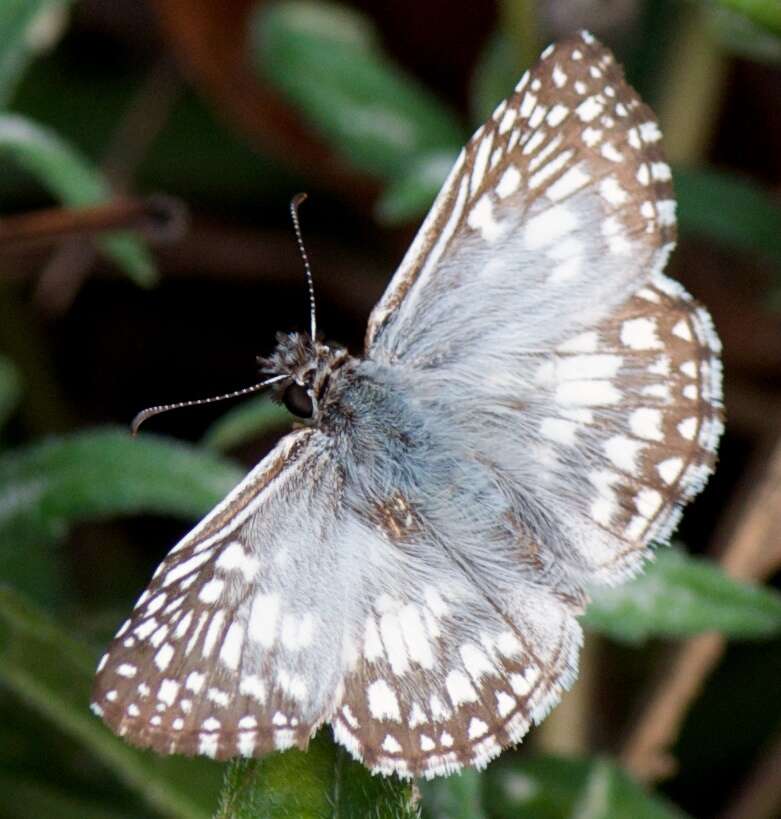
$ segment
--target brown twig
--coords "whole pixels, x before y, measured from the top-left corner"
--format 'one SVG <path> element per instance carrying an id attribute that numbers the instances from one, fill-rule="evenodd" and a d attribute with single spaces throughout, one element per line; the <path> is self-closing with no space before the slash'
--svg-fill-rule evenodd
<path id="1" fill-rule="evenodd" d="M 151 196 L 143 198 L 119 198 L 103 204 L 79 208 L 48 208 L 3 218 L 0 222 L 0 254 L 14 253 L 41 244 L 49 243 L 64 238 L 89 236 L 103 231 L 124 230 L 133 230 L 150 240 L 165 240 L 181 236 L 186 219 L 183 206 L 169 196 Z"/>
<path id="2" fill-rule="evenodd" d="M 677 652 L 668 673 L 659 685 L 635 726 L 621 754 L 624 766 L 640 781 L 651 782 L 669 775 L 674 769 L 674 761 L 669 750 L 678 735 L 681 725 L 689 707 L 723 653 L 726 640 L 719 634 L 704 634 L 686 641 Z M 739 511 L 734 517 L 734 526 L 723 526 L 727 532 L 720 562 L 724 571 L 735 578 L 759 580 L 774 572 L 781 563 L 781 441 L 777 438 L 769 448 L 772 453 L 768 460 L 751 470 L 747 478 L 742 504 L 736 507 Z"/>
<path id="3" fill-rule="evenodd" d="M 151 70 L 113 134 L 100 166 L 115 193 L 124 193 L 128 188 L 132 175 L 167 119 L 180 87 L 178 75 L 168 62 L 164 60 Z M 95 245 L 89 238 L 69 238 L 54 254 L 40 275 L 35 295 L 37 304 L 48 314 L 60 314 L 66 310 L 77 294 L 97 256 Z"/>
<path id="4" fill-rule="evenodd" d="M 737 796 L 721 815 L 721 819 L 772 819 L 781 813 L 781 745 L 781 734 L 777 734 L 769 748 L 761 756 L 760 762 L 750 774 Z"/>

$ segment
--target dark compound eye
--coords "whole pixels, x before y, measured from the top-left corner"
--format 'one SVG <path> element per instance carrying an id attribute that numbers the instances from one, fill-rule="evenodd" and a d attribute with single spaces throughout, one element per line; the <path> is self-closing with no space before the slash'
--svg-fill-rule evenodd
<path id="1" fill-rule="evenodd" d="M 282 396 L 282 400 L 287 409 L 293 414 L 302 418 L 311 418 L 313 414 L 313 403 L 306 388 L 296 382 L 292 382 L 285 390 Z"/>

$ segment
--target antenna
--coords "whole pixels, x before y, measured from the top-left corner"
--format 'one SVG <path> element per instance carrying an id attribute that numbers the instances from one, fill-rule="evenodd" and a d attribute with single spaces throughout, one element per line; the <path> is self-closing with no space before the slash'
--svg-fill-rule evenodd
<path id="1" fill-rule="evenodd" d="M 225 394 L 201 399 L 185 401 L 150 407 L 138 413 L 131 422 L 131 431 L 133 436 L 137 435 L 141 425 L 151 417 L 171 410 L 207 404 L 242 396 L 256 392 L 268 385 L 288 377 L 284 374 L 275 376 L 250 386 Z"/>
<path id="2" fill-rule="evenodd" d="M 314 344 L 316 339 L 316 319 L 315 298 L 311 268 L 304 244 L 300 227 L 298 215 L 298 208 L 309 196 L 305 193 L 298 193 L 291 199 L 290 208 L 291 215 L 294 225 L 298 247 L 304 264 L 306 277 L 309 291 L 311 337 Z"/>

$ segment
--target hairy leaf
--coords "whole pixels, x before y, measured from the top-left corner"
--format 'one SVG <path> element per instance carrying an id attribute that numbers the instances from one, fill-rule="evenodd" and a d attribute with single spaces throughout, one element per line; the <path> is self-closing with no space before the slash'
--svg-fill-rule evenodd
<path id="1" fill-rule="evenodd" d="M 165 816 L 186 819 L 205 819 L 209 814 L 207 806 L 215 799 L 219 768 L 208 760 L 161 757 L 133 749 L 112 734 L 88 709 L 89 696 L 95 665 L 93 654 L 87 647 L 75 640 L 30 603 L 8 588 L 0 587 L 0 684 L 41 715 L 87 748 L 152 807 Z"/>
<path id="2" fill-rule="evenodd" d="M 601 588 L 593 592 L 593 600 L 582 620 L 587 627 L 620 641 L 637 642 L 653 637 L 683 637 L 707 631 L 719 631 L 730 637 L 743 638 L 770 636 L 781 632 L 781 594 L 771 589 L 731 579 L 714 564 L 704 559 L 694 558 L 674 549 L 661 549 L 642 574 L 630 582 L 614 588 Z"/>
<path id="3" fill-rule="evenodd" d="M 327 732 L 321 731 L 305 753 L 294 749 L 253 761 L 238 761 L 231 764 L 225 779 L 220 808 L 214 819 L 301 819 L 386 819 L 417 819 L 419 812 L 413 803 L 411 786 L 394 778 L 371 775 L 369 771 L 350 757 L 345 750 L 333 742 Z"/>
<path id="4" fill-rule="evenodd" d="M 624 816 L 633 819 L 685 819 L 685 814 L 662 798 L 649 794 L 613 763 L 605 759 L 569 759 L 542 756 L 526 758 L 517 762 L 509 759 L 491 767 L 485 773 L 484 791 L 491 794 L 491 816 L 500 819 L 617 819 Z"/>

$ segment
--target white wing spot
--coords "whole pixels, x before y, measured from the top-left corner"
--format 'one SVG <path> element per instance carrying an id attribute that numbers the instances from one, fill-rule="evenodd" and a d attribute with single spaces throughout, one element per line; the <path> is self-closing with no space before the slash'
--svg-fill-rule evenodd
<path id="1" fill-rule="evenodd" d="M 188 676 L 185 682 L 185 687 L 194 693 L 199 693 L 205 680 L 205 675 L 199 672 L 193 671 Z"/>
<path id="2" fill-rule="evenodd" d="M 246 553 L 241 543 L 234 541 L 225 547 L 217 559 L 215 564 L 217 568 L 225 572 L 237 571 L 241 572 L 247 582 L 251 582 L 258 572 L 260 564 L 258 559 Z"/>
<path id="3" fill-rule="evenodd" d="M 643 142 L 648 143 L 658 142 L 661 138 L 661 133 L 656 122 L 650 121 L 649 122 L 643 123 L 639 126 L 640 136 Z"/>
<path id="4" fill-rule="evenodd" d="M 399 613 L 398 619 L 410 658 L 424 668 L 429 669 L 433 668 L 435 660 L 426 630 L 416 606 L 408 603 Z"/>
<path id="5" fill-rule="evenodd" d="M 246 696 L 250 696 L 262 705 L 265 704 L 267 694 L 264 682 L 256 675 L 248 675 L 241 678 L 239 686 L 239 694 Z"/>
<path id="6" fill-rule="evenodd" d="M 169 643 L 165 643 L 154 656 L 154 661 L 160 671 L 166 670 L 174 654 L 174 647 Z"/>
<path id="7" fill-rule="evenodd" d="M 572 421 L 558 418 L 544 418 L 540 426 L 540 434 L 544 437 L 548 439 L 564 445 L 571 446 L 576 443 L 577 424 Z"/>
<path id="8" fill-rule="evenodd" d="M 468 729 L 468 737 L 472 740 L 476 739 L 484 735 L 488 731 L 488 726 L 484 721 L 474 716 L 470 721 Z"/>
<path id="9" fill-rule="evenodd" d="M 244 637 L 244 628 L 239 622 L 234 622 L 229 627 L 220 649 L 219 656 L 225 666 L 234 671 L 238 669 Z"/>
<path id="10" fill-rule="evenodd" d="M 409 728 L 416 728 L 418 725 L 427 724 L 429 720 L 427 716 L 421 707 L 417 702 L 413 702 L 409 718 Z"/>
<path id="11" fill-rule="evenodd" d="M 446 685 L 452 704 L 456 707 L 463 703 L 475 702 L 478 697 L 477 693 L 466 675 L 462 672 L 458 670 L 453 670 L 448 675 L 446 679 Z"/>
<path id="12" fill-rule="evenodd" d="M 552 243 L 572 232 L 579 226 L 579 220 L 574 211 L 561 204 L 557 204 L 545 210 L 528 220 L 524 227 L 524 242 L 527 250 L 537 250 L 544 246 Z"/>
<path id="13" fill-rule="evenodd" d="M 664 481 L 669 485 L 673 484 L 680 474 L 683 468 L 683 460 L 679 457 L 675 457 L 664 460 L 657 465 L 657 470 Z"/>
<path id="14" fill-rule="evenodd" d="M 697 419 L 694 417 L 689 417 L 680 422 L 677 427 L 679 434 L 687 440 L 693 440 L 695 436 L 697 427 Z"/>
<path id="15" fill-rule="evenodd" d="M 184 577 L 194 571 L 211 558 L 211 552 L 208 551 L 195 555 L 171 569 L 166 575 L 162 585 L 167 586 L 176 581 Z"/>
<path id="16" fill-rule="evenodd" d="M 600 193 L 603 199 L 610 205 L 617 207 L 625 203 L 629 197 L 626 191 L 620 185 L 615 177 L 610 176 L 603 179 L 600 184 Z"/>
<path id="17" fill-rule="evenodd" d="M 205 658 L 210 655 L 217 641 L 219 634 L 222 629 L 225 616 L 224 610 L 218 609 L 213 615 L 205 636 L 201 654 Z"/>
<path id="18" fill-rule="evenodd" d="M 681 318 L 672 329 L 672 333 L 686 341 L 692 341 L 692 334 L 688 322 Z"/>
<path id="19" fill-rule="evenodd" d="M 145 616 L 150 616 L 159 610 L 164 604 L 167 598 L 166 593 L 160 593 L 151 600 L 146 607 Z"/>
<path id="20" fill-rule="evenodd" d="M 267 648 L 272 647 L 276 638 L 276 629 L 280 606 L 279 594 L 269 594 L 259 593 L 254 598 L 248 622 L 248 634 L 249 638 Z"/>
<path id="21" fill-rule="evenodd" d="M 590 96 L 577 106 L 575 112 L 582 122 L 587 123 L 595 119 L 603 110 L 603 106 L 596 96 Z"/>
<path id="22" fill-rule="evenodd" d="M 556 104 L 549 110 L 546 120 L 548 125 L 553 128 L 557 127 L 566 119 L 570 112 L 568 107 L 561 104 Z"/>
<path id="23" fill-rule="evenodd" d="M 164 679 L 161 684 L 158 691 L 158 699 L 170 706 L 174 703 L 178 694 L 180 686 L 174 679 Z"/>
<path id="24" fill-rule="evenodd" d="M 389 719 L 397 722 L 401 722 L 401 715 L 398 700 L 394 692 L 385 680 L 379 679 L 370 685 L 368 689 L 368 704 L 370 712 L 375 719 Z"/>
<path id="25" fill-rule="evenodd" d="M 620 435 L 610 438 L 604 445 L 605 453 L 614 466 L 632 475 L 637 472 L 637 458 L 640 453 L 648 444 Z"/>
<path id="26" fill-rule="evenodd" d="M 611 382 L 606 380 L 573 380 L 558 385 L 555 395 L 555 400 L 560 404 L 582 406 L 603 406 L 616 404 L 621 401 L 621 394 Z"/>
<path id="27" fill-rule="evenodd" d="M 579 164 L 570 168 L 549 186 L 546 191 L 546 196 L 550 199 L 555 202 L 561 201 L 577 191 L 583 187 L 591 181 L 590 175 L 582 170 Z"/>
<path id="28" fill-rule="evenodd" d="M 497 195 L 501 198 L 505 198 L 513 194 L 519 187 L 521 180 L 521 174 L 514 165 L 510 165 L 504 172 L 496 188 Z"/>
<path id="29" fill-rule="evenodd" d="M 219 742 L 219 736 L 215 733 L 200 733 L 198 749 L 199 754 L 212 758 L 216 758 L 218 752 Z"/>
<path id="30" fill-rule="evenodd" d="M 489 195 L 484 193 L 470 211 L 467 220 L 468 225 L 473 229 L 479 231 L 483 239 L 489 243 L 493 243 L 503 235 L 506 231 L 506 227 L 496 221 L 493 212 L 493 204 Z"/>
<path id="31" fill-rule="evenodd" d="M 380 617 L 380 632 L 389 663 L 394 674 L 403 675 L 409 668 L 409 664 L 407 652 L 399 620 L 396 614 L 388 612 Z"/>
<path id="32" fill-rule="evenodd" d="M 510 107 L 504 114 L 498 128 L 499 134 L 502 135 L 509 131 L 515 121 L 517 115 L 517 111 L 514 107 Z"/>
<path id="33" fill-rule="evenodd" d="M 366 619 L 364 638 L 364 655 L 368 662 L 372 662 L 384 656 L 384 652 L 374 616 L 370 615 Z"/>
<path id="34" fill-rule="evenodd" d="M 391 734 L 387 734 L 384 739 L 381 747 L 388 753 L 399 753 L 402 751 L 402 747 L 398 741 Z"/>
<path id="35" fill-rule="evenodd" d="M 459 652 L 465 668 L 472 680 L 478 683 L 483 675 L 495 673 L 496 669 L 486 654 L 475 645 L 470 643 L 465 643 L 460 647 Z"/>
<path id="36" fill-rule="evenodd" d="M 176 626 L 173 636 L 177 640 L 182 638 L 187 632 L 193 617 L 193 611 L 189 610 Z"/>
<path id="37" fill-rule="evenodd" d="M 632 349 L 639 350 L 662 349 L 663 345 L 657 335 L 657 323 L 655 319 L 649 318 L 637 318 L 635 319 L 629 319 L 623 322 L 620 337 L 623 344 Z"/>
<path id="38" fill-rule="evenodd" d="M 359 723 L 357 719 L 354 715 L 348 704 L 343 705 L 341 710 L 343 716 L 345 720 L 353 730 L 357 730 L 359 727 Z"/>
<path id="39" fill-rule="evenodd" d="M 516 700 L 506 692 L 501 690 L 496 692 L 497 708 L 497 712 L 500 717 L 504 718 L 514 710 L 516 705 Z"/>
<path id="40" fill-rule="evenodd" d="M 203 585 L 199 593 L 198 598 L 202 603 L 211 604 L 218 600 L 224 587 L 224 581 L 218 578 L 214 578 Z"/>
<path id="41" fill-rule="evenodd" d="M 697 366 L 693 360 L 689 360 L 682 363 L 679 368 L 681 372 L 685 375 L 690 378 L 697 378 Z"/>
<path id="42" fill-rule="evenodd" d="M 654 408 L 642 407 L 633 411 L 630 416 L 629 421 L 630 429 L 635 436 L 648 440 L 657 441 L 663 441 L 662 422 L 662 414 L 660 410 Z"/>
<path id="43" fill-rule="evenodd" d="M 257 731 L 247 731 L 245 732 L 240 732 L 238 737 L 237 748 L 239 754 L 245 757 L 253 757 L 257 742 Z"/>
<path id="44" fill-rule="evenodd" d="M 601 147 L 600 152 L 603 157 L 608 160 L 615 163 L 620 163 L 624 161 L 624 156 L 617 150 L 613 144 L 609 142 L 605 142 Z"/>
<path id="45" fill-rule="evenodd" d="M 639 491 L 635 497 L 635 504 L 638 512 L 649 521 L 654 516 L 661 506 L 663 502 L 662 495 L 656 490 L 645 487 Z"/>

